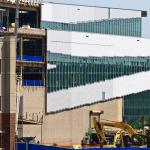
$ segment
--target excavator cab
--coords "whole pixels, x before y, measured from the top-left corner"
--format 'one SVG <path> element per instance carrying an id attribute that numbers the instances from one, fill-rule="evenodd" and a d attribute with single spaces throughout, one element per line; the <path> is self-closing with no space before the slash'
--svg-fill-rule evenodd
<path id="1" fill-rule="evenodd" d="M 101 114 L 105 113 L 102 111 L 91 111 L 93 110 L 89 111 L 89 125 L 88 132 L 85 133 L 85 135 L 82 140 L 81 143 L 82 147 L 84 145 L 91 145 L 91 146 L 95 145 L 99 145 L 99 140 L 95 131 L 93 124 L 93 117 L 95 117 L 99 120 L 97 121 L 100 121 L 100 118 Z"/>
<path id="2" fill-rule="evenodd" d="M 92 109 L 89 113 L 89 128 L 94 128 L 94 126 L 92 126 L 93 121 L 93 117 L 96 117 L 99 122 L 100 120 L 101 113 L 102 114 L 104 114 L 104 111 L 103 110 L 99 111 L 92 111 Z"/>

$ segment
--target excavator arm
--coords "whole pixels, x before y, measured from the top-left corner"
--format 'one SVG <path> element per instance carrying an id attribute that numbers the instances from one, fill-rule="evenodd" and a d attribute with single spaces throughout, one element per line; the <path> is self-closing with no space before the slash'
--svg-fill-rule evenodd
<path id="1" fill-rule="evenodd" d="M 145 135 L 141 134 L 138 134 L 130 125 L 122 122 L 119 122 L 107 120 L 105 121 L 103 121 L 97 122 L 97 124 L 99 123 L 99 126 L 101 126 L 102 130 L 104 126 L 106 126 L 122 129 L 124 131 L 126 131 L 131 139 L 132 143 L 132 145 L 137 146 L 141 146 L 145 144 L 146 142 L 145 138 L 146 139 Z"/>
<path id="2" fill-rule="evenodd" d="M 105 126 L 117 128 L 122 129 L 122 130 L 127 132 L 128 133 L 130 138 L 131 138 L 132 144 L 132 145 L 137 146 L 141 146 L 145 144 L 145 136 L 142 134 L 138 134 L 130 125 L 123 122 L 109 121 L 111 120 L 101 121 L 99 122 L 95 119 L 97 118 L 93 118 L 94 127 L 95 129 L 100 142 L 100 146 L 103 147 L 103 146 L 106 142 L 105 135 L 103 128 Z"/>
<path id="3" fill-rule="evenodd" d="M 118 131 L 115 136 L 114 139 L 113 145 L 107 145 L 107 141 L 106 140 L 104 131 L 103 126 L 100 121 L 99 123 L 94 116 L 93 121 L 94 127 L 95 129 L 99 140 L 100 146 L 101 147 L 105 146 L 105 147 L 109 148 L 124 147 L 123 137 L 122 136 L 121 131 Z"/>
<path id="4" fill-rule="evenodd" d="M 138 133 L 128 124 L 122 122 L 118 122 L 112 121 L 106 120 L 108 121 L 102 121 L 100 122 L 101 126 L 107 126 L 121 129 L 127 132 L 128 132 L 129 136 L 131 137 L 136 134 Z"/>
<path id="5" fill-rule="evenodd" d="M 104 147 L 102 146 L 106 143 L 105 134 L 103 130 L 103 128 L 101 124 L 99 124 L 101 123 L 97 121 L 95 117 L 93 119 L 93 124 L 95 129 L 100 143 L 100 147 Z"/>

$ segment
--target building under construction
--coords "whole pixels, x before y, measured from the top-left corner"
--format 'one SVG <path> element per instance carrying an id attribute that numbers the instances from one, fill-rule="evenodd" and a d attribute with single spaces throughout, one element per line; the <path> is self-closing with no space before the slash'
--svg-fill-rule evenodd
<path id="1" fill-rule="evenodd" d="M 20 1 L 19 6 L 19 24 L 17 40 L 13 37 L 15 30 L 15 19 L 16 3 L 13 1 L 0 1 L 0 34 L 2 42 L 1 53 L 7 48 L 6 55 L 1 55 L 1 60 L 6 66 L 2 72 L 1 77 L 1 115 L 1 148 L 13 149 L 16 135 L 19 137 L 36 137 L 36 142 L 38 141 L 42 144 L 50 145 L 55 143 L 65 145 L 80 144 L 83 137 L 87 131 L 89 126 L 89 115 L 91 110 L 104 110 L 103 118 L 119 121 L 124 120 L 138 128 L 145 123 L 149 123 L 150 113 L 150 88 L 149 84 L 150 68 L 150 39 L 142 38 L 142 18 L 147 16 L 147 11 L 113 8 L 65 4 L 53 3 L 44 3 L 32 1 Z M 6 134 L 10 136 L 9 143 L 5 148 L 5 142 Z M 6 95 L 10 96 L 7 99 L 9 106 L 6 105 Z M 10 59 L 8 66 L 6 58 Z M 9 127 L 5 127 L 8 121 Z M 5 80 L 2 76 L 7 76 Z M 6 112 L 4 108 L 8 108 Z M 3 117 L 8 115 L 10 117 Z"/>

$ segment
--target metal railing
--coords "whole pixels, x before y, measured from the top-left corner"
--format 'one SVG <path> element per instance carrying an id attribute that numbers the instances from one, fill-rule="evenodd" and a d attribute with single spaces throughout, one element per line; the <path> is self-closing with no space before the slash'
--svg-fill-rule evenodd
<path id="1" fill-rule="evenodd" d="M 21 120 L 24 121 L 22 120 L 27 121 L 31 121 L 37 123 L 42 123 L 43 119 L 43 113 L 32 113 L 26 112 L 25 115 L 21 116 L 23 115 L 19 115 L 18 118 L 21 122 Z"/>

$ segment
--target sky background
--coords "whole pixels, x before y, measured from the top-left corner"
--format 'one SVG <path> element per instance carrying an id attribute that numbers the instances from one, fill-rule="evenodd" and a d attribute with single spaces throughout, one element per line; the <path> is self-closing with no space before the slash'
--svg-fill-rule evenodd
<path id="1" fill-rule="evenodd" d="M 76 4 L 89 5 L 96 6 L 111 7 L 120 8 L 135 9 L 148 11 L 148 17 L 144 18 L 143 17 L 142 36 L 145 37 L 149 37 L 150 39 L 150 0 L 43 0 L 45 3 L 45 1 L 48 2 L 67 3 L 72 4 Z"/>

